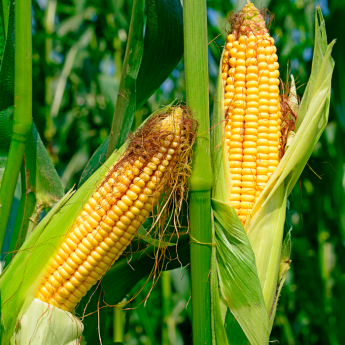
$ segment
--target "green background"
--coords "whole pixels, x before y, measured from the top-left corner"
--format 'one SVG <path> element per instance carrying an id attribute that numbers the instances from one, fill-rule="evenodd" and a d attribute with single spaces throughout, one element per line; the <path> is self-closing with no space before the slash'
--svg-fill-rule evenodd
<path id="1" fill-rule="evenodd" d="M 341 0 L 306 1 L 302 0 L 263 0 L 254 4 L 268 7 L 273 14 L 270 31 L 277 44 L 281 77 L 286 83 L 288 73 L 293 73 L 298 87 L 298 95 L 302 96 L 310 72 L 313 49 L 315 7 L 319 4 L 324 14 L 329 41 L 334 38 L 338 39 L 332 54 L 335 65 L 329 123 L 306 168 L 289 198 L 292 224 L 292 263 L 281 296 L 271 340 L 278 340 L 280 344 L 345 344 L 345 297 L 343 293 L 345 289 L 345 156 L 344 150 L 345 112 L 345 37 L 345 2 Z M 93 153 L 109 134 L 121 73 L 129 26 L 132 4 L 131 0 L 35 0 L 33 4 L 33 117 L 38 130 L 66 190 L 78 182 L 83 169 Z M 152 291 L 144 307 L 144 303 L 137 307 L 149 292 L 151 287 L 150 282 L 129 306 L 133 309 L 126 312 L 127 325 L 124 340 L 127 345 L 144 344 L 191 344 L 190 278 L 188 268 L 166 272 Z M 229 13 L 242 7 L 245 2 L 224 0 L 208 0 L 208 18 L 210 91 L 210 106 L 212 111 L 213 99 L 220 56 L 229 25 L 226 18 Z M 185 101 L 183 59 L 170 76 L 157 91 L 136 113 L 135 126 L 159 107 L 176 99 Z M 113 340 L 113 309 L 108 307 L 107 329 L 107 339 L 103 339 L 103 345 Z M 140 282 L 130 293 L 135 293 L 142 284 Z"/>

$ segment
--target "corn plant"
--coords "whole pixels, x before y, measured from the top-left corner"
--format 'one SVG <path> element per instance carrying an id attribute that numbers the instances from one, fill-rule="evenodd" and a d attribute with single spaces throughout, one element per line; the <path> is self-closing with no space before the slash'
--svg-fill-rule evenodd
<path id="1" fill-rule="evenodd" d="M 5 159 L 1 161 L 0 218 L 0 245 L 3 245 L 15 189 L 20 175 L 22 195 L 5 267 L 0 277 L 1 311 L 1 344 L 93 344 L 102 341 L 106 306 L 112 305 L 119 310 L 126 307 L 126 292 L 143 277 L 150 276 L 153 288 L 161 272 L 166 269 L 166 259 L 176 262 L 168 268 L 191 264 L 193 344 L 268 344 L 282 287 L 290 266 L 291 233 L 287 229 L 288 198 L 327 123 L 334 63 L 330 55 L 335 41 L 328 45 L 323 17 L 319 8 L 315 17 L 315 43 L 312 72 L 303 97 L 299 103 L 293 75 L 287 88 L 279 80 L 279 56 L 262 13 L 251 2 L 229 17 L 230 28 L 220 62 L 211 127 L 209 111 L 209 86 L 206 0 L 185 1 L 182 9 L 180 1 L 134 0 L 123 67 L 109 136 L 92 156 L 83 173 L 77 191 L 71 190 L 64 195 L 61 182 L 44 148 L 32 119 L 32 90 L 31 1 L 20 0 L 14 3 L 3 1 L 1 24 L 3 51 L 0 80 L 4 93 L 0 98 L 0 126 L 3 130 Z M 163 82 L 181 59 L 183 51 L 187 108 L 180 104 L 166 106 L 157 110 L 132 133 L 135 113 Z M 71 55 L 86 43 L 91 27 L 70 50 Z M 51 120 L 57 115 L 60 95 L 51 102 Z M 118 335 L 124 333 L 120 310 L 116 315 Z M 140 269 L 132 271 L 127 260 Z M 42 220 L 41 211 L 51 209 Z M 163 293 L 170 295 L 168 286 Z M 48 50 L 51 42 L 46 40 Z"/>

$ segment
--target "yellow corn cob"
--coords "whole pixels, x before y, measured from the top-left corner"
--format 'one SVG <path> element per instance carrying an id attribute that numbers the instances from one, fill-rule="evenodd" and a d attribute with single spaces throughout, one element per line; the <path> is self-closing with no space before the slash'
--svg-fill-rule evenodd
<path id="1" fill-rule="evenodd" d="M 85 206 L 75 222 L 70 233 L 66 236 L 50 266 L 36 295 L 41 300 L 67 311 L 71 311 L 92 286 L 104 275 L 112 264 L 118 259 L 159 200 L 162 190 L 168 179 L 173 178 L 172 174 L 177 161 L 182 155 L 182 150 L 189 150 L 185 142 L 190 136 L 188 129 L 188 122 L 181 108 L 176 108 L 174 112 L 163 120 L 156 117 L 146 123 L 142 130 L 138 132 L 131 142 L 135 142 L 115 165 Z M 148 143 L 143 146 L 145 136 Z"/>
<path id="2" fill-rule="evenodd" d="M 230 170 L 232 181 L 230 202 L 244 224 L 254 204 L 279 162 L 281 113 L 279 98 L 279 66 L 273 39 L 265 27 L 265 21 L 253 4 L 248 1 L 246 5 L 232 23 L 233 29 L 232 33 L 228 35 L 227 42 L 223 56 L 222 75 L 224 90 L 224 105 L 227 121 L 225 130 Z"/>

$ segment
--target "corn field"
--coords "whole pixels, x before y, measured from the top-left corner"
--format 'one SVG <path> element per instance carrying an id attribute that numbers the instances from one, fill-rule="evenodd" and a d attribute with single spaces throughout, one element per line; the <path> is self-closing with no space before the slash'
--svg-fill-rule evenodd
<path id="1" fill-rule="evenodd" d="M 108 2 L 92 0 L 16 0 L 2 0 L 0 8 L 0 272 L 0 344 L 23 345 L 121 344 L 132 345 L 193 345 L 344 344 L 343 294 L 345 271 L 344 151 L 342 141 L 345 107 L 342 94 L 345 69 L 342 57 L 345 44 L 343 36 L 345 5 L 341 0 L 250 1 L 246 0 L 113 0 Z"/>

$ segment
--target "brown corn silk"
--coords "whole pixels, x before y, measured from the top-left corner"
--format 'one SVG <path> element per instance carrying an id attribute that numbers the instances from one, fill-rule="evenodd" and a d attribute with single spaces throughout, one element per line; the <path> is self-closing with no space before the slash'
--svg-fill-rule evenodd
<path id="1" fill-rule="evenodd" d="M 175 107 L 166 114 L 157 114 L 153 116 L 129 139 L 130 143 L 126 151 L 111 169 L 77 218 L 70 231 L 66 236 L 52 260 L 41 285 L 36 294 L 36 298 L 67 311 L 71 311 L 92 286 L 97 283 L 128 246 L 139 228 L 150 214 L 153 208 L 157 204 L 166 185 L 173 186 L 188 164 L 191 145 L 196 129 L 196 123 L 183 107 Z"/>
<path id="2" fill-rule="evenodd" d="M 244 8 L 230 19 L 231 32 L 228 36 L 223 56 L 222 67 L 222 74 L 224 93 L 224 109 L 226 116 L 226 127 L 225 131 L 231 177 L 232 181 L 230 203 L 244 225 L 256 200 L 279 163 L 281 147 L 281 120 L 282 116 L 279 93 L 279 67 L 274 40 L 270 35 L 266 27 L 264 18 L 252 3 L 248 1 Z"/>

